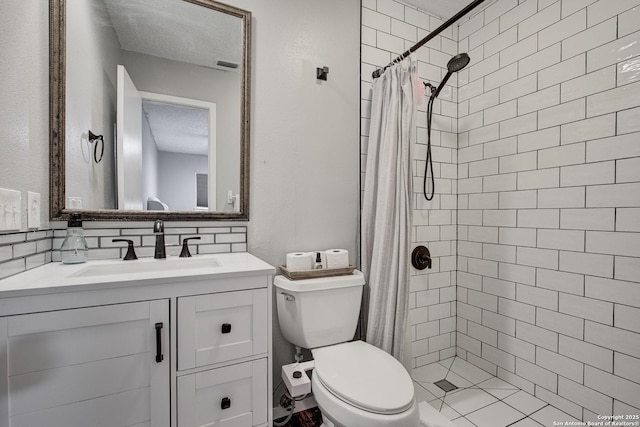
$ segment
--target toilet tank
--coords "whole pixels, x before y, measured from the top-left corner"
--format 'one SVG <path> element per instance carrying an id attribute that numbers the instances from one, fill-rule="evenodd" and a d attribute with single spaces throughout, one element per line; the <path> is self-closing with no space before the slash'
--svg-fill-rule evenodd
<path id="1" fill-rule="evenodd" d="M 345 342 L 353 339 L 358 321 L 362 295 L 362 290 L 365 283 L 363 274 L 356 269 L 351 275 L 299 280 L 291 280 L 283 276 L 276 276 L 274 282 L 276 294 L 278 318 L 281 330 L 285 338 L 294 345 L 310 349 Z"/>

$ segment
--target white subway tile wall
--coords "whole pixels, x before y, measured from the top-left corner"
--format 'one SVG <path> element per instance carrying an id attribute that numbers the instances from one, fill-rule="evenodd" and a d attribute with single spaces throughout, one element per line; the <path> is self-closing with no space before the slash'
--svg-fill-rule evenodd
<path id="1" fill-rule="evenodd" d="M 458 151 L 458 126 L 476 130 L 469 137 L 478 143 L 496 139 L 498 127 L 478 129 L 482 121 L 482 111 L 499 103 L 499 91 L 475 100 L 471 111 L 480 111 L 479 115 L 467 114 L 464 123 L 458 124 L 457 94 L 458 76 L 454 75 L 434 104 L 432 139 L 436 193 L 432 201 L 426 201 L 422 194 L 426 148 L 426 98 L 419 107 L 417 117 L 417 141 L 414 145 L 414 219 L 412 241 L 414 245 L 427 245 L 433 254 L 433 269 L 420 271 L 412 270 L 410 289 L 410 328 L 412 344 L 412 368 L 455 356 L 456 294 L 456 256 L 457 192 L 482 193 L 482 175 L 497 176 L 498 159 L 470 166 L 470 176 L 477 177 L 467 181 L 458 181 L 458 156 L 465 157 L 465 163 L 475 158 L 482 160 L 482 146 L 478 145 L 478 151 L 465 153 Z M 371 100 L 372 72 L 388 63 L 441 24 L 442 20 L 394 0 L 370 0 L 362 3 L 362 106 L 369 106 Z M 457 28 L 451 28 L 435 38 L 417 52 L 419 78 L 437 86 L 446 73 L 446 65 L 449 59 L 458 52 Z M 480 86 L 467 85 L 465 96 L 469 99 L 483 92 L 482 76 L 489 75 L 500 67 L 498 55 L 474 68 L 472 79 L 480 82 Z M 482 17 L 476 21 L 471 20 L 465 31 L 474 34 L 469 44 L 477 46 L 494 39 L 500 28 L 497 22 L 489 28 L 484 28 Z M 361 151 L 364 183 L 370 110 L 362 107 L 362 138 Z M 516 103 L 506 106 L 502 105 L 494 112 L 495 120 L 515 116 Z M 477 230 L 482 239 L 498 242 L 497 226 L 494 230 L 484 229 Z M 515 174 L 513 183 L 495 185 L 515 185 Z M 479 318 L 476 327 L 482 327 Z"/>
<path id="2" fill-rule="evenodd" d="M 459 172 L 458 216 L 458 300 L 457 355 L 530 392 L 579 419 L 595 419 L 596 414 L 640 413 L 640 214 L 640 70 L 640 0 L 499 0 L 459 27 L 459 48 L 474 48 L 467 81 L 459 81 Z M 475 140 L 473 134 L 497 123 L 499 134 L 483 133 L 483 138 Z"/>
<path id="3" fill-rule="evenodd" d="M 43 265 L 51 261 L 52 257 L 52 242 L 53 230 L 41 230 L 39 231 L 19 232 L 0 235 L 0 279 Z"/>
<path id="4" fill-rule="evenodd" d="M 167 256 L 178 256 L 181 251 L 183 238 L 198 236 L 202 239 L 189 241 L 190 252 L 194 255 L 201 254 L 241 252 L 247 252 L 247 227 L 243 225 L 233 225 L 225 224 L 220 226 L 210 222 L 175 223 L 165 222 L 165 243 Z M 110 222 L 86 222 L 82 223 L 89 250 L 89 258 L 94 260 L 123 258 L 127 249 L 126 243 L 113 243 L 112 240 L 116 238 L 133 240 L 135 250 L 138 257 L 153 257 L 155 248 L 155 237 L 153 233 L 153 224 L 145 222 L 128 222 L 124 223 Z M 53 222 L 51 256 L 53 262 L 60 261 L 60 247 L 66 234 L 66 224 Z"/>
<path id="5" fill-rule="evenodd" d="M 52 262 L 60 262 L 60 247 L 66 234 L 66 223 L 51 222 L 53 229 L 28 232 L 20 232 L 0 235 L 0 279 Z M 179 256 L 184 237 L 200 236 L 201 240 L 193 240 L 188 243 L 192 254 L 247 252 L 247 227 L 243 225 L 232 225 L 226 224 L 219 226 L 209 221 L 199 223 L 165 223 L 165 243 L 167 256 Z M 137 222 L 120 223 L 116 222 L 84 222 L 85 236 L 89 249 L 89 258 L 94 260 L 123 258 L 126 252 L 126 244 L 111 242 L 115 238 L 123 238 L 133 240 L 137 257 L 150 257 L 154 256 L 155 242 L 151 223 Z"/>
<path id="6" fill-rule="evenodd" d="M 420 78 L 435 85 L 444 74 L 449 55 L 469 51 L 472 63 L 452 80 L 450 91 L 436 105 L 433 141 L 437 192 L 433 202 L 426 202 L 420 194 L 426 145 L 424 104 L 419 107 L 414 166 L 415 200 L 413 242 L 434 248 L 434 270 L 413 273 L 411 284 L 412 363 L 414 368 L 450 356 L 454 350 L 465 359 L 580 419 L 595 420 L 598 414 L 640 413 L 640 165 L 640 0 L 498 0 L 418 50 Z M 373 70 L 384 65 L 414 43 L 414 26 L 420 39 L 442 21 L 395 0 L 363 1 L 362 44 L 362 106 L 369 106 Z M 362 109 L 362 164 L 366 164 L 366 144 L 370 111 Z M 455 340 L 446 338 L 455 320 Z M 454 256 L 458 259 L 455 268 L 449 260 Z"/>

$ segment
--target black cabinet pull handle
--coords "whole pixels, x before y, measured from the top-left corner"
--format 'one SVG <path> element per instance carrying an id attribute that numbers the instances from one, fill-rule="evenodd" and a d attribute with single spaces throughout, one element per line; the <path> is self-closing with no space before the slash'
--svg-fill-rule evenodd
<path id="1" fill-rule="evenodd" d="M 222 410 L 227 409 L 231 406 L 231 401 L 228 397 L 224 397 L 221 401 L 221 408 Z"/>
<path id="2" fill-rule="evenodd" d="M 162 347 L 162 333 L 163 323 L 160 322 L 155 324 L 156 339 L 156 354 L 155 361 L 160 364 L 163 360 Z"/>
<path id="3" fill-rule="evenodd" d="M 221 332 L 222 334 L 226 334 L 231 332 L 231 324 L 227 323 L 223 323 L 221 327 Z"/>

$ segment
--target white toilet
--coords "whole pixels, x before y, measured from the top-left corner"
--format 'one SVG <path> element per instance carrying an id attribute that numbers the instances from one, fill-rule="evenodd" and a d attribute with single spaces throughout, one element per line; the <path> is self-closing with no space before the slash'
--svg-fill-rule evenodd
<path id="1" fill-rule="evenodd" d="M 274 282 L 277 294 L 277 308 L 280 327 L 285 338 L 294 345 L 312 350 L 315 364 L 311 384 L 313 394 L 322 412 L 325 426 L 368 427 L 418 426 L 420 421 L 412 381 L 408 373 L 401 363 L 385 352 L 363 341 L 347 342 L 353 338 L 358 320 L 363 286 L 365 282 L 363 274 L 356 270 L 352 275 L 292 281 L 283 276 L 276 276 Z"/>

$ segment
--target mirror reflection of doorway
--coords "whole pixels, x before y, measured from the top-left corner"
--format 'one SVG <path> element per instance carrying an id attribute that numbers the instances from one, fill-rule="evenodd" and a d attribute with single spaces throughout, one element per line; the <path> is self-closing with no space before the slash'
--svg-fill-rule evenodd
<path id="1" fill-rule="evenodd" d="M 118 110 L 117 155 L 118 209 L 167 209 L 173 211 L 216 210 L 216 104 L 198 100 L 140 91 L 130 82 L 129 87 L 119 94 L 118 106 L 123 106 L 122 111 Z M 207 176 L 207 204 L 198 204 L 197 187 L 193 185 L 194 174 Z M 119 65 L 119 73 L 126 82 L 126 70 Z"/>

